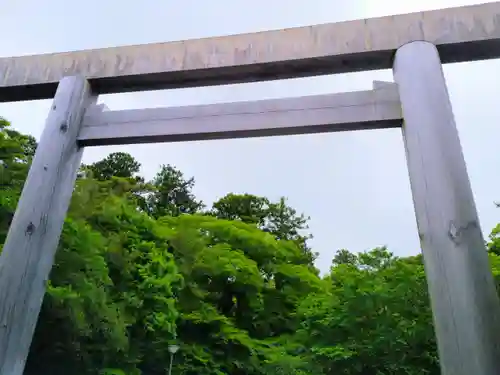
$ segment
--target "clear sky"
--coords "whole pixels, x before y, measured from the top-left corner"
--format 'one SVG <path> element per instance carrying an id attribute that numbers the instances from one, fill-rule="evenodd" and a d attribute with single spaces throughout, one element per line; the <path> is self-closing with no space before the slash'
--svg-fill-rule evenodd
<path id="1" fill-rule="evenodd" d="M 128 151 L 141 162 L 145 176 L 152 177 L 160 164 L 172 164 L 197 180 L 196 195 L 208 203 L 230 192 L 262 195 L 275 199 L 285 195 L 292 206 L 311 216 L 310 227 L 315 237 L 311 245 L 321 254 L 316 265 L 326 272 L 336 249 L 343 248 L 358 252 L 386 244 L 397 255 L 417 254 L 419 247 L 400 130 L 373 131 L 255 139 L 97 148 L 86 149 L 84 162 L 95 161 L 114 151 Z M 385 0 L 185 0 L 181 2 L 165 0 L 122 1 L 114 0 L 87 0 L 79 3 L 62 0 L 26 0 L 20 1 L 0 0 L 2 32 L 0 36 L 0 57 L 185 39 L 259 31 L 362 18 L 476 3 L 481 1 L 423 0 L 417 2 Z M 446 65 L 445 70 L 483 230 L 487 234 L 500 219 L 500 212 L 492 202 L 500 199 L 499 178 L 500 153 L 497 146 L 500 135 L 499 76 L 500 60 L 462 64 Z M 99 100 L 112 109 L 170 106 L 271 98 L 370 89 L 372 80 L 393 80 L 390 70 L 344 75 L 219 87 L 102 96 Z M 50 101 L 0 104 L 0 115 L 10 120 L 16 128 L 39 138 Z"/>

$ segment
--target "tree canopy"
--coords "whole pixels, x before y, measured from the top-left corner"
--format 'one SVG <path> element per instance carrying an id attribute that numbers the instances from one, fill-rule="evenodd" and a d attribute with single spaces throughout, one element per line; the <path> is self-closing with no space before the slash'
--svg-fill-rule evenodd
<path id="1" fill-rule="evenodd" d="M 346 375 L 440 374 L 422 256 L 396 257 L 385 247 L 358 254 L 345 249 L 338 250 L 328 273 L 322 276 L 314 264 L 316 254 L 309 244 L 308 217 L 298 212 L 283 198 L 274 202 L 265 197 L 230 193 L 209 205 L 198 200 L 193 192 L 195 180 L 171 165 L 163 165 L 150 181 L 140 176 L 140 164 L 128 153 L 113 153 L 102 160 L 81 168 L 63 231 L 26 367 L 27 375 L 52 374 L 164 375 L 171 361 L 168 345 L 180 345 L 173 359 L 172 373 L 178 375 Z M 34 138 L 14 131 L 6 120 L 0 121 L 0 245 L 4 242 L 36 145 Z M 488 247 L 493 273 L 500 284 L 500 224 L 491 234 Z"/>

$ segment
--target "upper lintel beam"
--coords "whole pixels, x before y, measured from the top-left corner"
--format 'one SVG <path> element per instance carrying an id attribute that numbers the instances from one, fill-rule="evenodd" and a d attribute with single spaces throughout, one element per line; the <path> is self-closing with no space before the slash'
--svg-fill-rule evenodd
<path id="1" fill-rule="evenodd" d="M 96 93 L 112 93 L 269 80 L 326 74 L 391 68 L 394 52 L 405 43 L 417 40 L 425 40 L 437 45 L 444 63 L 478 60 L 500 57 L 500 1 L 484 4 L 376 18 L 221 37 L 70 52 L 0 59 L 0 102 L 49 98 L 53 96 L 58 82 L 65 75 L 81 74 L 89 79 Z"/>

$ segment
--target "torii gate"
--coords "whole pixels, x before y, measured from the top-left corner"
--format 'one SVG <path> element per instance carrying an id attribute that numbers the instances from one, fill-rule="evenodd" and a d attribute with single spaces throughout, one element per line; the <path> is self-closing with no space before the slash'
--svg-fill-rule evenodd
<path id="1" fill-rule="evenodd" d="M 54 98 L 41 139 L 0 258 L 0 375 L 21 375 L 23 370 L 81 158 L 84 146 L 198 140 L 359 130 L 402 126 L 412 192 L 429 287 L 442 371 L 445 375 L 495 375 L 500 373 L 500 306 L 491 273 L 441 64 L 500 58 L 500 2 L 487 4 L 250 34 L 174 42 L 0 59 L 0 102 Z M 393 68 L 395 83 L 374 83 L 374 90 L 297 98 L 183 107 L 102 112 L 95 104 L 98 94 L 271 80 L 389 68 Z"/>

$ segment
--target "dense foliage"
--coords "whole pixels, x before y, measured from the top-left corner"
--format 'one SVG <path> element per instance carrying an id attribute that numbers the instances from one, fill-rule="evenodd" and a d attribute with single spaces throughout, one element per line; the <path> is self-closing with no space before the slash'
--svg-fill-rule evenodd
<path id="1" fill-rule="evenodd" d="M 328 274 L 321 276 L 314 265 L 316 255 L 308 245 L 307 218 L 288 206 L 285 198 L 276 202 L 249 194 L 229 194 L 208 207 L 192 194 L 194 179 L 186 177 L 174 166 L 164 165 L 150 182 L 139 176 L 140 165 L 130 154 L 115 153 L 94 164 L 82 166 L 37 326 L 26 369 L 26 374 L 165 374 L 170 360 L 169 345 L 178 344 L 180 349 L 174 358 L 173 375 L 334 375 L 440 374 L 424 272 L 421 256 L 398 258 L 382 247 L 359 255 L 339 249 Z M 4 240 L 37 143 L 33 138 L 13 131 L 4 119 L 0 124 L 0 245 Z M 488 245 L 494 274 L 500 281 L 500 226 L 493 231 Z"/>

